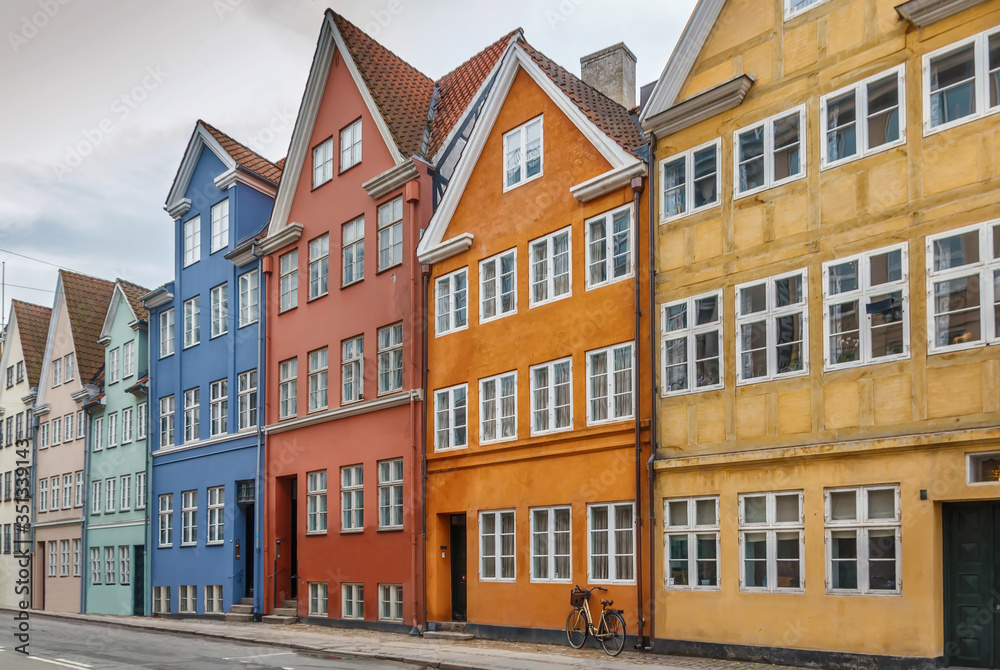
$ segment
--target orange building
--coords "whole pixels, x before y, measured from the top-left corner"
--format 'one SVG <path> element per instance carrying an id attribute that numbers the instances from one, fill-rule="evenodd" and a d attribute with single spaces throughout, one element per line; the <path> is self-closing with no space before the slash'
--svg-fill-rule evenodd
<path id="1" fill-rule="evenodd" d="M 426 603 L 428 621 L 466 621 L 466 630 L 481 637 L 563 641 L 572 585 L 602 585 L 624 614 L 629 636 L 636 635 L 642 612 L 644 529 L 649 404 L 648 323 L 637 334 L 637 308 L 647 302 L 648 246 L 643 138 L 634 121 L 634 56 L 621 44 L 584 59 L 585 83 L 519 39 L 505 52 L 497 77 L 455 172 L 416 253 L 427 266 L 428 409 L 426 445 Z"/>

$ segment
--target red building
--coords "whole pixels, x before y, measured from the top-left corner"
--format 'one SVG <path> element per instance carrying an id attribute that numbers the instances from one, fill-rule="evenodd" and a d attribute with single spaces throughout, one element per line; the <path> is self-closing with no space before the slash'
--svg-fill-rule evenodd
<path id="1" fill-rule="evenodd" d="M 422 396 L 424 285 L 414 249 L 470 130 L 499 61 L 519 33 L 509 34 L 437 82 L 423 75 L 340 16 L 326 12 L 268 232 L 258 247 L 264 257 L 267 327 L 265 611 L 307 617 L 312 621 L 405 630 L 424 622 L 421 467 L 425 414 Z"/>

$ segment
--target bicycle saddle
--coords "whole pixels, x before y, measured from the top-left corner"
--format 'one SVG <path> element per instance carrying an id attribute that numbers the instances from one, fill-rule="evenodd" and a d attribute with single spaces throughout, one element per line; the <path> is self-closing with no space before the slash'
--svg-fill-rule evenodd
<path id="1" fill-rule="evenodd" d="M 601 602 L 602 606 L 604 606 L 611 607 L 613 604 L 613 600 L 608 600 L 602 599 Z"/>

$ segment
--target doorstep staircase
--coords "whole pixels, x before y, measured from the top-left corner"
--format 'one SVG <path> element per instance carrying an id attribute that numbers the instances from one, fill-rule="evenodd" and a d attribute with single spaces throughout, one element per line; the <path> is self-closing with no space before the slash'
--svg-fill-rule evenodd
<path id="1" fill-rule="evenodd" d="M 436 631 L 427 630 L 423 633 L 423 637 L 427 639 L 431 639 L 450 640 L 454 641 L 459 640 L 471 640 L 475 638 L 473 634 L 466 632 L 466 622 L 447 621 L 449 622 L 435 622 Z"/>
<path id="2" fill-rule="evenodd" d="M 225 620 L 229 622 L 253 622 L 253 598 L 242 598 L 239 603 L 232 605 L 229 612 L 224 615 Z"/>
<path id="3" fill-rule="evenodd" d="M 266 615 L 262 617 L 262 623 L 279 624 L 293 624 L 298 622 L 298 605 L 297 600 L 285 600 L 282 607 L 274 609 L 273 615 Z"/>

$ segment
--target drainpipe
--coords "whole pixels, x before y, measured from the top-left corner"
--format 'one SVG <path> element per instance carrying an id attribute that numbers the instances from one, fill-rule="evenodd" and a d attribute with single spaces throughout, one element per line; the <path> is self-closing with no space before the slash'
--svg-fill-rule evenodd
<path id="1" fill-rule="evenodd" d="M 264 503 L 264 488 L 261 481 L 261 455 L 264 437 L 260 426 L 265 417 L 261 403 L 263 396 L 262 391 L 266 389 L 262 369 L 262 360 L 265 343 L 265 324 L 266 314 L 261 297 L 266 297 L 266 277 L 262 272 L 258 261 L 258 320 L 257 324 L 258 334 L 257 366 L 258 410 L 256 430 L 257 438 L 255 468 L 255 506 L 254 531 L 255 535 L 254 550 L 254 567 L 255 573 L 253 577 L 255 585 L 254 602 L 254 621 L 263 613 L 263 592 L 265 587 L 263 583 L 263 560 L 261 555 L 263 534 L 260 527 L 261 507 Z M 252 256 L 256 259 L 260 259 L 258 244 L 255 240 L 251 245 Z M 257 571 L 261 574 L 261 579 L 257 579 Z"/>
<path id="2" fill-rule="evenodd" d="M 85 564 L 84 559 L 87 555 L 88 550 L 87 535 L 87 524 L 86 522 L 89 508 L 86 505 L 86 492 L 90 485 L 89 481 L 90 467 L 90 451 L 89 439 L 84 439 L 85 454 L 84 467 L 84 497 L 82 501 L 85 505 L 81 510 L 81 526 L 80 587 L 80 614 L 86 614 L 86 581 L 83 568 Z M 89 414 L 85 408 L 83 412 L 88 425 L 89 425 Z M 90 437 L 86 432 L 84 437 Z"/>
<path id="3" fill-rule="evenodd" d="M 635 445 L 635 503 L 636 517 L 639 522 L 636 535 L 640 538 L 641 520 L 641 461 L 642 457 L 641 414 L 637 397 L 635 405 L 634 435 Z M 642 648 L 644 644 L 643 589 L 642 574 L 642 553 L 640 540 L 636 552 L 636 575 L 638 630 L 636 649 Z M 641 357 L 641 287 L 638 269 L 639 265 L 636 261 L 637 270 L 634 276 L 634 340 L 636 368 Z M 643 191 L 643 177 L 632 178 L 631 185 L 633 196 L 633 215 L 638 231 L 641 195 Z M 638 257 L 638 236 L 637 234 L 636 255 Z"/>
<path id="4" fill-rule="evenodd" d="M 418 548 L 422 548 L 422 542 L 418 542 L 416 519 L 410 524 L 411 546 L 411 565 L 414 588 L 411 589 L 412 600 L 413 624 L 410 635 L 420 635 L 422 619 L 420 608 L 423 587 L 417 588 L 418 566 L 422 560 L 418 555 Z M 413 393 L 417 376 L 415 365 L 408 366 L 408 387 L 410 394 L 410 411 L 412 467 L 412 480 L 416 483 L 416 464 L 418 460 L 417 449 L 421 443 L 419 436 L 415 435 L 418 429 L 417 420 L 417 410 Z M 409 253 L 410 307 L 408 311 L 411 347 L 415 348 L 417 336 L 416 329 L 417 325 L 413 317 L 413 313 L 417 298 L 417 282 L 415 254 L 416 240 L 411 236 L 413 243 L 413 252 Z M 409 228 L 413 230 L 418 217 L 419 189 L 419 181 L 414 180 L 407 183 L 404 188 L 404 194 L 409 210 Z M 423 508 L 422 497 L 413 511 L 416 516 L 416 507 Z M 422 586 L 424 581 L 422 577 L 420 581 Z"/>
<path id="5" fill-rule="evenodd" d="M 657 229 L 656 206 L 656 176 L 657 168 L 655 163 L 656 133 L 650 133 L 649 146 L 651 168 L 649 172 L 648 225 L 649 267 L 648 271 L 650 328 L 650 364 L 651 406 L 650 435 L 651 453 L 647 463 L 648 491 L 649 537 L 650 577 L 649 583 L 650 623 L 649 649 L 653 650 L 655 635 L 655 612 L 656 592 L 655 567 L 656 525 L 655 520 L 654 465 L 658 444 L 658 388 L 657 375 L 656 338 L 658 315 L 656 311 L 655 288 L 656 277 L 655 234 Z"/>
<path id="6" fill-rule="evenodd" d="M 421 438 L 421 471 L 422 481 L 421 485 L 422 519 L 422 555 L 425 561 L 425 573 L 422 582 L 423 602 L 424 606 L 423 619 L 427 620 L 427 587 L 426 564 L 427 522 L 426 497 L 427 487 L 427 457 L 428 385 L 428 340 L 429 336 L 428 317 L 428 304 L 430 273 L 430 266 L 422 263 L 421 268 L 423 289 L 422 312 L 422 389 L 424 396 L 422 405 L 423 427 Z"/>
<path id="7" fill-rule="evenodd" d="M 36 399 L 33 403 L 31 422 L 32 426 L 31 435 L 32 450 L 31 471 L 31 481 L 29 485 L 31 492 L 31 521 L 29 537 L 30 545 L 31 583 L 30 588 L 34 589 L 36 580 L 35 571 L 37 567 L 36 525 L 38 520 L 38 430 L 40 420 L 34 413 L 34 409 L 38 407 L 37 398 L 38 391 L 36 391 Z M 44 609 L 44 602 L 36 601 L 37 595 L 32 590 L 30 599 L 35 605 L 35 609 Z M 41 590 L 44 594 L 44 585 L 45 573 L 39 570 L 43 586 Z M 40 378 L 39 387 L 42 383 Z M 15 445 L 17 441 L 15 436 Z"/>

